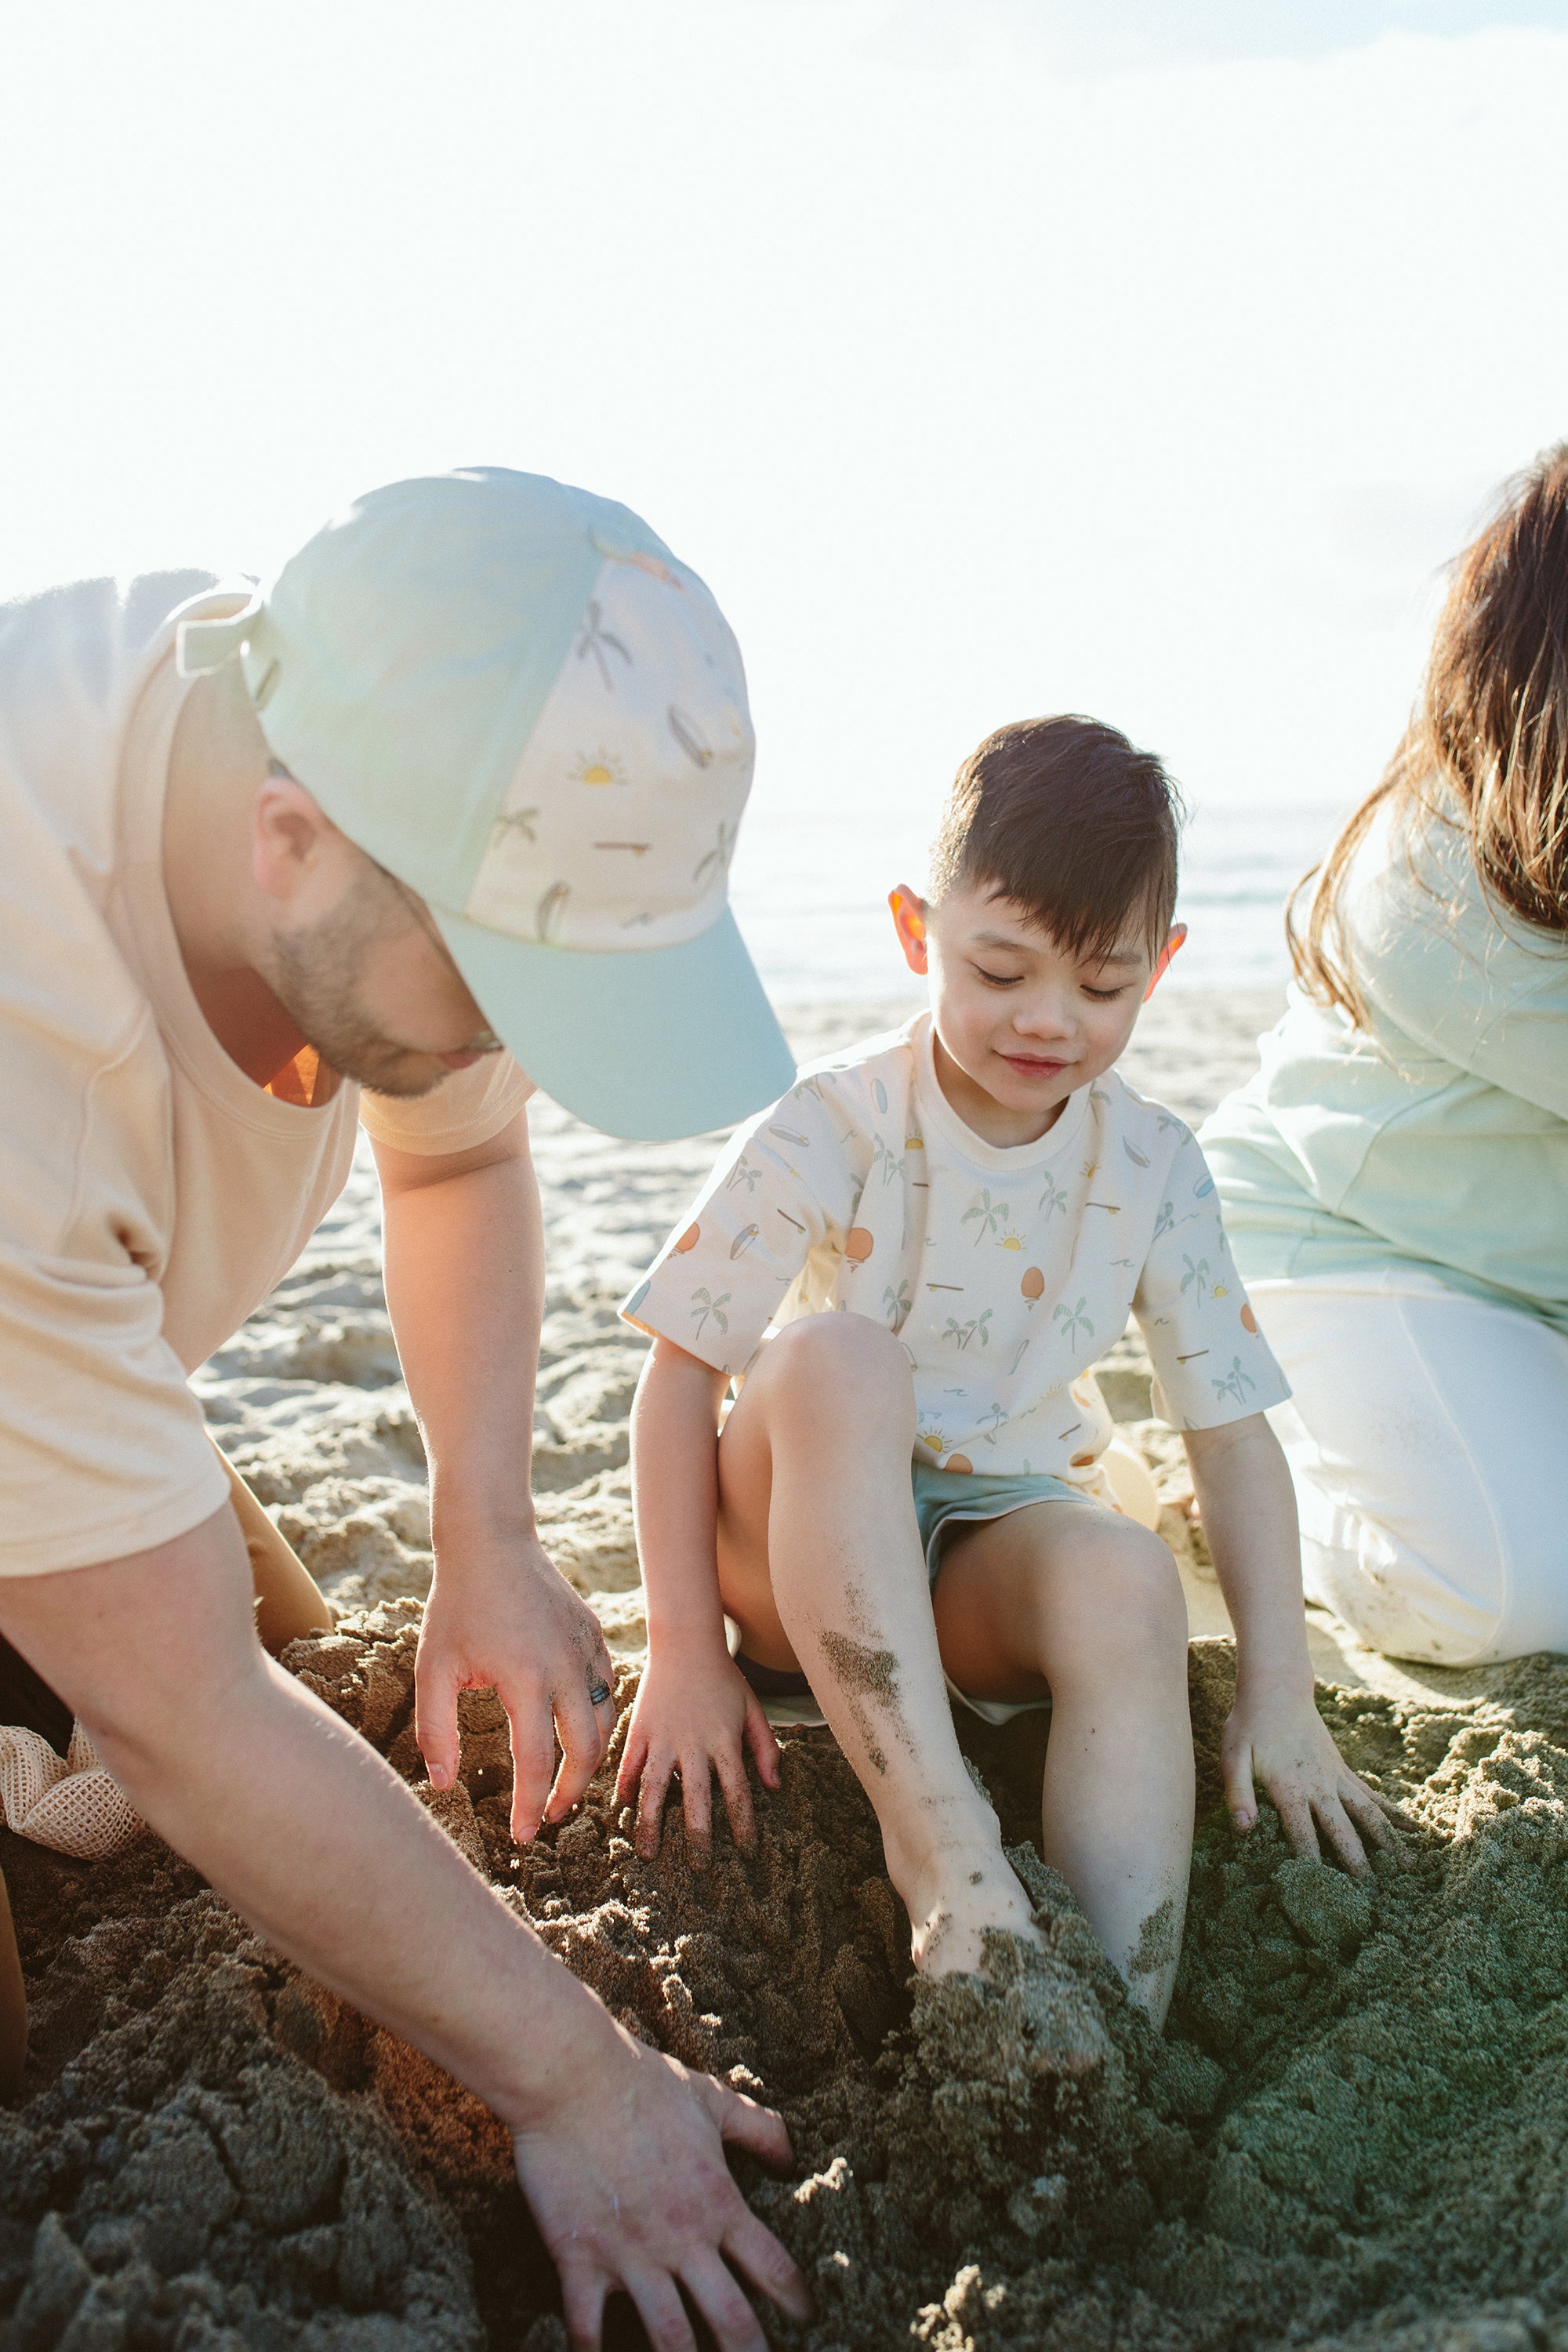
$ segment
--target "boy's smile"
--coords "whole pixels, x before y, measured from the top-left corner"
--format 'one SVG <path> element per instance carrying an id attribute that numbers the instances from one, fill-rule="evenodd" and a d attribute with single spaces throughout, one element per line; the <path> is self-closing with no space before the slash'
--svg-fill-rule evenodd
<path id="1" fill-rule="evenodd" d="M 1127 1044 L 1155 970 L 1147 941 L 1133 925 L 1107 952 L 1065 950 L 1026 908 L 979 886 L 955 890 L 931 908 L 905 886 L 894 890 L 889 901 L 906 961 L 931 982 L 936 1073 L 944 1096 L 965 1124 L 994 1147 L 1034 1143 L 1051 1129 L 1068 1096 L 1113 1066 Z"/>

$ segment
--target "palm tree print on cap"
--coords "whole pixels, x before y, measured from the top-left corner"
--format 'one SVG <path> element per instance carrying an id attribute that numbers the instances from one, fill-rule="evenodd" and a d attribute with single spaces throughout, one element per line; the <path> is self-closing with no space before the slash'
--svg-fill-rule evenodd
<path id="1" fill-rule="evenodd" d="M 618 655 L 628 669 L 633 666 L 633 656 L 624 642 L 602 626 L 602 608 L 597 601 L 590 601 L 575 649 L 576 657 L 581 660 L 592 657 L 597 666 L 605 689 L 613 693 L 614 684 L 608 656 L 610 651 Z"/>
<path id="2" fill-rule="evenodd" d="M 692 880 L 700 882 L 710 869 L 721 873 L 728 870 L 738 835 L 738 824 L 721 820 L 718 826 L 715 846 L 705 854 L 693 870 Z"/>

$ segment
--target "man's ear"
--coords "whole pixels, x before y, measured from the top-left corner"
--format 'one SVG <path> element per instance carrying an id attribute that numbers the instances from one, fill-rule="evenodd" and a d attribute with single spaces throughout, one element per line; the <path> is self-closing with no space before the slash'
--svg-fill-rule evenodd
<path id="1" fill-rule="evenodd" d="M 258 784 L 253 804 L 252 833 L 252 873 L 258 888 L 281 905 L 288 906 L 318 869 L 323 850 L 342 836 L 308 790 L 274 761 Z"/>
<path id="2" fill-rule="evenodd" d="M 928 957 L 925 901 L 906 886 L 899 886 L 890 892 L 889 901 L 899 941 L 909 968 L 917 974 L 924 976 L 928 971 Z"/>
<path id="3" fill-rule="evenodd" d="M 1165 945 L 1155 964 L 1142 1001 L 1146 1003 L 1152 994 L 1160 980 L 1187 937 L 1187 925 L 1178 923 L 1173 926 Z"/>

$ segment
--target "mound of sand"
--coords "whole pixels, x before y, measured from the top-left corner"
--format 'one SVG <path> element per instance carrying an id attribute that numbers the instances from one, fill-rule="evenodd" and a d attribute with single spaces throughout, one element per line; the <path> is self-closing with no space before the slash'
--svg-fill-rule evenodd
<path id="1" fill-rule="evenodd" d="M 768 2321 L 783 2347 L 1147 2347 L 1432 2345 L 1485 2352 L 1568 2343 L 1568 1668 L 1542 1660 L 1494 1671 L 1487 1696 L 1419 1708 L 1364 1692 L 1320 1690 L 1320 1706 L 1354 1765 L 1406 1802 L 1418 1826 L 1366 1885 L 1288 1853 L 1269 1815 L 1240 1841 L 1218 1807 L 1217 1744 L 1234 1672 L 1228 1643 L 1194 1644 L 1191 1682 L 1203 1808 L 1186 1947 L 1169 2035 L 1162 2043 L 1129 2009 L 1068 1893 L 1029 1847 L 1042 1765 L 1038 1720 L 963 1732 L 1050 1930 L 1045 1961 L 1003 1946 L 994 1986 L 915 1987 L 870 1809 L 826 1732 L 785 1735 L 781 1791 L 758 1791 L 759 1848 L 742 1857 L 721 1834 L 705 1872 L 689 1868 L 678 1820 L 656 1864 L 639 1862 L 613 1804 L 613 1759 L 576 1816 L 520 1854 L 508 1839 L 505 1729 L 489 1695 L 466 1696 L 462 1786 L 432 1809 L 554 1948 L 642 2038 L 779 2103 L 794 2133 L 799 2179 L 744 2171 L 746 2191 L 814 2276 L 821 2307 L 809 2330 Z M 563 2346 L 551 2271 L 512 2184 L 505 2134 L 439 2071 L 280 1964 L 151 1836 L 114 1864 L 83 1865 L 8 1839 L 4 1854 L 36 2008 L 27 2095 L 0 2121 L 0 2301 L 6 2347 L 363 2347 Z M 412 1779 L 421 1771 L 408 1727 L 416 1603 L 357 1617 L 288 1662 Z"/>

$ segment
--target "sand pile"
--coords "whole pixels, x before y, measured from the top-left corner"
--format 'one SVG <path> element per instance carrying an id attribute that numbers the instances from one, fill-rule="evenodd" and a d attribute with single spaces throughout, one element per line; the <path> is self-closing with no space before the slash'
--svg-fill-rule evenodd
<path id="1" fill-rule="evenodd" d="M 821 2315 L 809 2331 L 769 2322 L 781 2346 L 1097 2346 L 1434 2345 L 1487 2352 L 1568 2343 L 1568 1667 L 1540 1661 L 1493 1671 L 1486 1697 L 1417 1709 L 1362 1691 L 1319 1694 L 1352 1760 L 1407 1802 L 1420 1827 L 1366 1887 L 1287 1853 L 1269 1816 L 1243 1842 L 1215 1810 L 1217 1739 L 1232 1678 L 1228 1644 L 1194 1644 L 1191 1681 L 1204 1808 L 1185 1955 L 1169 2038 L 1158 2042 L 1129 2011 L 1060 1882 L 1016 1845 L 1050 1930 L 1046 1961 L 1003 1948 L 995 1989 L 910 1986 L 904 1919 L 884 1875 L 872 1814 L 826 1733 L 786 1735 L 781 1792 L 758 1792 L 760 1848 L 743 1858 L 720 1835 L 706 1872 L 689 1869 L 678 1821 L 657 1864 L 639 1863 L 615 1812 L 608 1766 L 578 1815 L 520 1855 L 508 1840 L 505 1730 L 488 1694 L 465 1697 L 463 1786 L 436 1806 L 454 1837 L 636 2032 L 781 2104 L 794 2130 L 801 2178 L 744 2186 L 816 2277 Z M 151 1837 L 116 1864 L 91 1866 L 3 1841 L 37 2024 L 26 2097 L 0 2121 L 0 2305 L 6 2348 L 144 2347 L 562 2347 L 551 2273 L 511 2184 L 505 2135 L 438 2072 L 271 1957 Z M 409 1723 L 416 1603 L 366 1613 L 289 1662 L 417 1783 Z M 1032 1828 L 1041 1760 L 1039 1720 L 964 1733 L 1013 1841 Z"/>

